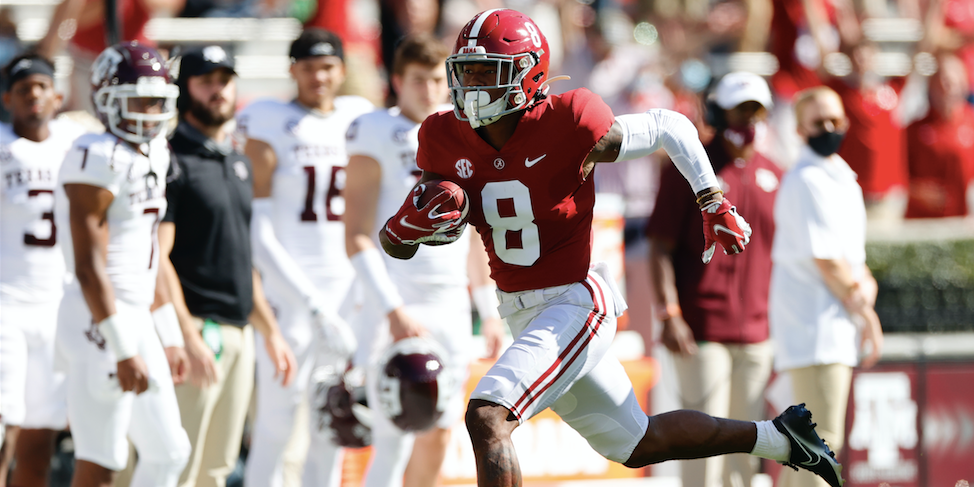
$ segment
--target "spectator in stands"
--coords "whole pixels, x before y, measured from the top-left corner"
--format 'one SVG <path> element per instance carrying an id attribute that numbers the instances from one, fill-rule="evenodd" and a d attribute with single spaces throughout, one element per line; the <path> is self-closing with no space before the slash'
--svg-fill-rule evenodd
<path id="1" fill-rule="evenodd" d="M 866 212 L 861 189 L 856 182 L 856 174 L 836 152 L 851 130 L 839 96 L 828 87 L 815 87 L 798 94 L 795 107 L 799 134 L 804 142 L 798 164 L 785 175 L 776 199 L 774 213 L 775 234 L 772 252 L 773 266 L 768 311 L 775 356 L 775 370 L 790 373 L 796 402 L 803 402 L 812 410 L 821 436 L 837 454 L 843 446 L 846 409 L 853 368 L 859 361 L 859 335 L 872 346 L 861 365 L 868 368 L 879 359 L 883 338 L 879 320 L 873 308 L 877 291 L 876 283 L 865 263 L 865 234 Z M 783 469 L 778 485 L 785 487 L 822 485 L 812 477 Z"/>
<path id="2" fill-rule="evenodd" d="M 870 41 L 863 41 L 845 48 L 852 62 L 852 72 L 846 76 L 829 78 L 826 84 L 840 96 L 847 115 L 850 120 L 847 136 L 839 154 L 858 176 L 858 182 L 862 189 L 868 217 L 882 219 L 898 219 L 903 216 L 906 203 L 907 174 L 906 165 L 906 148 L 904 132 L 895 119 L 895 112 L 900 102 L 900 93 L 905 83 L 905 78 L 899 77 L 888 81 L 876 72 L 876 57 L 879 48 Z"/>
<path id="3" fill-rule="evenodd" d="M 909 173 L 909 199 L 906 214 L 907 218 L 922 218 L 960 216 L 970 214 L 966 197 L 968 188 L 974 176 L 974 108 L 965 102 L 968 95 L 968 79 L 963 63 L 954 55 L 943 55 L 939 57 L 938 70 L 929 80 L 929 111 L 926 117 L 910 125 L 907 129 L 907 154 Z"/>
<path id="4" fill-rule="evenodd" d="M 705 245 L 698 229 L 703 222 L 693 197 L 675 166 L 669 165 L 663 169 L 656 207 L 663 209 L 650 216 L 647 233 L 650 239 L 650 276 L 653 284 L 658 319 L 663 323 L 662 343 L 674 354 L 682 397 L 682 407 L 740 420 L 764 420 L 764 390 L 771 371 L 772 361 L 767 318 L 767 295 L 771 272 L 770 255 L 773 235 L 772 206 L 782 171 L 754 148 L 755 135 L 772 105 L 770 90 L 763 79 L 751 73 L 736 72 L 726 75 L 718 84 L 708 106 L 717 135 L 707 146 L 706 150 L 724 191 L 753 226 L 747 251 L 736 256 L 714 255 L 708 266 L 703 263 L 698 252 Z M 722 457 L 688 461 L 683 464 L 683 485 L 695 486 L 741 485 L 749 486 L 757 465 L 746 455 L 731 455 L 725 467 Z"/>
<path id="5" fill-rule="evenodd" d="M 233 60 L 219 45 L 187 51 L 182 57 L 179 76 L 179 123 L 170 141 L 175 158 L 167 187 L 168 210 L 159 228 L 160 248 L 170 259 L 162 259 L 161 271 L 170 289 L 174 308 L 169 316 L 178 316 L 190 362 L 190 381 L 175 387 L 181 418 L 192 447 L 192 455 L 178 482 L 183 487 L 223 487 L 236 464 L 248 408 L 254 387 L 255 345 L 250 322 L 264 338 L 263 343 L 281 381 L 287 386 L 296 372 L 295 358 L 279 330 L 252 265 L 250 227 L 252 188 L 250 159 L 232 149 L 225 125 L 233 120 L 237 96 Z"/>
<path id="6" fill-rule="evenodd" d="M 55 10 L 47 32 L 37 46 L 37 53 L 50 58 L 58 54 L 68 42 L 68 52 L 73 62 L 73 67 L 67 109 L 90 111 L 91 107 L 90 92 L 91 62 L 107 47 L 105 0 L 62 0 Z M 157 14 L 174 14 L 182 8 L 185 0 L 116 0 L 116 15 L 121 31 L 117 40 L 134 40 L 143 45 L 155 45 L 145 36 L 145 25 Z"/>

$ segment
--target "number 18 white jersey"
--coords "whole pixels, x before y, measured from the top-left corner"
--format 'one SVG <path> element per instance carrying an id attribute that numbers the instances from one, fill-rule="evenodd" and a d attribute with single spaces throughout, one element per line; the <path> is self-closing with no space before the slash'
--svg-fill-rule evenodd
<path id="1" fill-rule="evenodd" d="M 75 272 L 69 213 L 69 205 L 63 184 L 85 184 L 109 190 L 115 196 L 106 213 L 109 235 L 107 254 L 107 271 L 117 299 L 139 306 L 150 306 L 153 301 L 159 257 L 157 234 L 158 224 L 166 212 L 167 202 L 165 197 L 166 175 L 171 162 L 168 144 L 165 138 L 159 137 L 146 144 L 148 156 L 135 151 L 130 145 L 112 134 L 86 134 L 77 140 L 62 164 L 58 182 L 56 216 L 59 240 L 62 245 L 68 272 Z"/>
<path id="2" fill-rule="evenodd" d="M 341 193 L 344 187 L 346 163 L 345 134 L 352 121 L 360 115 L 376 109 L 366 99 L 355 96 L 343 96 L 335 99 L 335 109 L 327 115 L 308 109 L 294 101 L 263 100 L 252 103 L 238 115 L 238 127 L 244 137 L 262 141 L 270 145 L 275 151 L 277 163 L 273 176 L 272 192 L 274 232 L 280 243 L 318 289 L 325 289 L 334 278 L 350 279 L 355 274 L 345 252 L 343 216 L 345 203 Z"/>
<path id="3" fill-rule="evenodd" d="M 58 242 L 54 214 L 54 192 L 61 163 L 72 144 L 85 130 L 71 121 L 56 120 L 49 123 L 50 135 L 44 141 L 36 142 L 17 136 L 9 124 L 0 124 L 0 171 L 2 175 L 0 182 L 0 300 L 6 303 L 41 303 L 60 300 L 65 270 L 63 258 Z"/>

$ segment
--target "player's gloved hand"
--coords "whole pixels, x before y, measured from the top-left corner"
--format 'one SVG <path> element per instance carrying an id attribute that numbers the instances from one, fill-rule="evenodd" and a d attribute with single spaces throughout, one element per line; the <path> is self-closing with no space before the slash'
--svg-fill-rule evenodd
<path id="1" fill-rule="evenodd" d="M 705 204 L 701 209 L 703 218 L 705 242 L 705 248 L 701 258 L 705 264 L 711 261 L 718 242 L 723 249 L 725 254 L 735 254 L 744 251 L 752 231 L 750 226 L 726 198 L 719 201 L 715 199 Z"/>
<path id="2" fill-rule="evenodd" d="M 440 206 L 452 201 L 452 194 L 445 192 L 435 195 L 420 208 L 420 200 L 426 190 L 426 184 L 420 184 L 415 187 L 411 198 L 406 201 L 395 215 L 387 221 L 384 230 L 392 243 L 399 245 L 414 245 L 431 242 L 440 243 L 450 243 L 459 238 L 463 231 L 464 224 L 463 211 L 456 209 L 442 212 Z"/>
<path id="3" fill-rule="evenodd" d="M 353 355 L 357 347 L 357 339 L 347 323 L 335 313 L 322 306 L 312 306 L 312 319 L 321 352 L 341 358 L 348 358 Z"/>

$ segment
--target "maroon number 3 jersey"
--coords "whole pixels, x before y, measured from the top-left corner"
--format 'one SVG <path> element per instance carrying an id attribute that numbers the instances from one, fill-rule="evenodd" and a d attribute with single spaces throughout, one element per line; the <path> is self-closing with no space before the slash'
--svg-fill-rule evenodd
<path id="1" fill-rule="evenodd" d="M 514 134 L 499 152 L 489 145 L 464 121 L 458 121 L 452 112 L 443 112 L 429 116 L 420 129 L 417 163 L 420 168 L 454 182 L 464 189 L 470 201 L 469 223 L 476 227 L 490 256 L 491 275 L 501 290 L 511 292 L 561 285 L 584 280 L 589 267 L 591 250 L 591 230 L 595 198 L 593 177 L 583 178 L 583 162 L 594 146 L 608 131 L 614 120 L 611 110 L 598 96 L 585 89 L 578 89 L 559 95 L 551 96 L 525 110 Z"/>

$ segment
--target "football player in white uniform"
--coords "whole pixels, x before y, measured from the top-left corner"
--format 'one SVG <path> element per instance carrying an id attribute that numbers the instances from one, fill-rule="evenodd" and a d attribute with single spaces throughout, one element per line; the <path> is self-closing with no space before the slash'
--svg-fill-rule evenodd
<path id="1" fill-rule="evenodd" d="M 307 389 L 318 351 L 339 360 L 347 360 L 355 348 L 355 337 L 339 315 L 355 273 L 345 254 L 343 216 L 345 205 L 341 193 L 345 178 L 345 133 L 354 118 L 375 108 L 362 97 L 335 97 L 345 77 L 342 42 L 334 33 L 318 29 L 307 29 L 290 45 L 291 73 L 297 84 L 297 98 L 289 102 L 259 101 L 247 106 L 238 117 L 238 126 L 246 138 L 244 152 L 252 160 L 254 187 L 252 231 L 254 262 L 262 274 L 267 300 L 276 308 L 281 331 L 293 351 L 298 364 L 296 379 L 286 388 L 273 379 L 275 368 L 257 339 L 257 411 L 245 478 L 247 485 L 255 487 L 279 487 L 283 483 L 286 447 L 293 435 L 309 436 L 307 428 L 296 432 L 295 421 L 301 402 L 307 403 Z M 325 478 L 340 474 L 338 448 L 317 442 L 308 452 L 309 466 Z M 289 462 L 288 471 L 301 467 Z"/>
<path id="2" fill-rule="evenodd" d="M 434 486 L 449 442 L 449 428 L 458 422 L 463 411 L 465 378 L 471 355 L 471 307 L 467 285 L 471 280 L 479 312 L 484 319 L 482 330 L 491 357 L 498 357 L 503 335 L 494 284 L 489 277 L 486 252 L 480 239 L 464 235 L 452 246 L 422 246 L 412 260 L 399 260 L 383 254 L 378 248 L 377 235 L 387 219 L 394 215 L 421 175 L 415 160 L 420 124 L 429 114 L 453 108 L 444 104 L 448 93 L 444 64 L 450 50 L 430 35 L 404 38 L 394 57 L 392 81 L 398 97 L 397 107 L 363 115 L 356 120 L 347 134 L 348 165 L 346 190 L 346 248 L 357 274 L 357 283 L 364 288 L 364 304 L 353 325 L 360 343 L 355 363 L 366 368 L 367 398 L 374 411 L 381 402 L 377 362 L 391 342 L 421 335 L 436 342 L 446 355 L 440 358 L 449 377 L 451 400 L 432 430 L 416 434 L 403 432 L 382 414 L 374 414 L 372 429 L 374 455 L 365 479 L 365 487 L 384 487 L 404 485 L 411 486 Z"/>
<path id="3" fill-rule="evenodd" d="M 168 296 L 156 296 L 159 255 L 156 228 L 166 209 L 165 184 L 171 158 L 163 132 L 174 114 L 178 88 L 171 82 L 162 57 L 153 49 L 131 42 L 109 47 L 98 56 L 92 70 L 92 104 L 108 132 L 81 136 L 62 163 L 56 194 L 56 223 L 69 275 L 58 317 L 57 343 L 68 362 L 67 384 L 68 414 L 75 445 L 76 464 L 72 486 L 112 486 L 116 472 L 127 465 L 130 438 L 140 457 L 131 481 L 132 487 L 174 487 L 190 453 L 189 441 L 181 423 L 167 356 L 178 367 L 186 361 L 176 320 L 161 320 L 171 326 L 157 334 L 150 309 L 168 301 Z"/>
<path id="4" fill-rule="evenodd" d="M 16 450 L 17 466 L 10 485 L 47 485 L 47 473 L 57 431 L 66 428 L 67 414 L 63 372 L 54 371 L 55 332 L 57 327 L 57 311 L 63 291 L 64 261 L 57 241 L 53 215 L 56 179 L 62 160 L 76 138 L 85 130 L 72 122 L 52 119 L 61 106 L 62 96 L 54 89 L 54 66 L 49 60 L 34 54 L 17 56 L 4 70 L 4 76 L 9 82 L 3 97 L 4 105 L 11 110 L 12 124 L 0 124 L 0 162 L 3 178 L 0 182 L 0 421 L 6 433 L 0 460 L 0 486 L 6 486 L 8 468 Z"/>

